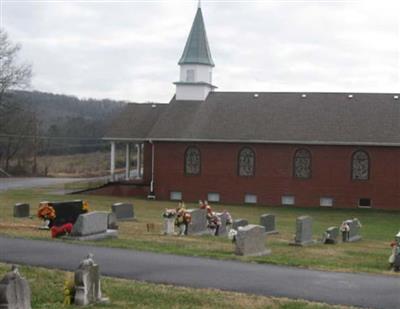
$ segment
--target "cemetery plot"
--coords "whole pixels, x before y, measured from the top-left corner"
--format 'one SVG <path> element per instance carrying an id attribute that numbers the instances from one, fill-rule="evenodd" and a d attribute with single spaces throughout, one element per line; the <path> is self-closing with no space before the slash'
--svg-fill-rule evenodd
<path id="1" fill-rule="evenodd" d="M 110 214 L 110 206 L 117 202 L 129 203 L 135 206 L 134 211 L 137 221 L 120 221 L 108 215 L 107 229 L 114 229 L 118 227 L 118 238 L 99 242 L 98 245 L 136 249 L 177 254 L 201 256 L 223 259 L 242 259 L 248 261 L 322 269 L 346 271 L 385 273 L 393 274 L 389 269 L 388 259 L 392 251 L 390 243 L 399 230 L 400 213 L 369 210 L 310 209 L 252 206 L 211 205 L 213 213 L 220 217 L 219 237 L 214 237 L 216 229 L 210 229 L 208 219 L 205 236 L 189 235 L 185 237 L 161 237 L 165 230 L 163 214 L 166 208 L 176 210 L 176 203 L 105 197 L 76 195 L 80 199 L 89 201 L 91 211 L 105 211 Z M 21 237 L 50 238 L 50 232 L 38 230 L 40 222 L 35 216 L 31 219 L 13 217 L 13 205 L 19 202 L 30 204 L 34 211 L 40 200 L 54 201 L 55 198 L 67 202 L 71 198 L 48 195 L 42 189 L 28 191 L 17 191 L 0 194 L 0 234 Z M 280 233 L 264 236 L 265 245 L 272 251 L 271 255 L 255 257 L 234 255 L 236 245 L 232 243 L 233 234 L 238 232 L 233 227 L 240 225 L 259 224 L 261 216 L 266 214 L 275 214 L 275 228 Z M 296 218 L 307 215 L 313 218 L 312 231 L 312 240 L 321 239 L 325 233 L 330 232 L 326 242 L 334 242 L 334 231 L 328 228 L 335 225 L 339 227 L 337 242 L 329 247 L 319 244 L 297 248 L 286 245 L 293 239 L 296 232 Z M 358 234 L 362 234 L 362 241 L 343 243 L 340 226 L 343 221 L 356 216 L 363 225 Z M 223 220 L 221 216 L 225 209 L 233 218 L 231 226 L 227 225 L 231 239 L 227 236 L 223 236 Z M 169 220 L 169 235 L 177 235 L 182 229 L 175 224 L 175 220 Z M 199 209 L 198 203 L 188 203 L 187 209 Z M 147 224 L 154 224 L 154 229 L 148 230 Z"/>

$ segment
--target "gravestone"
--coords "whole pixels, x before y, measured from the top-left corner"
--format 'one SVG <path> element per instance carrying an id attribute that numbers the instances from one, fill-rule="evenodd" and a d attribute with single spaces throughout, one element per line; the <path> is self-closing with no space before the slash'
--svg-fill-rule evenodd
<path id="1" fill-rule="evenodd" d="M 235 254 L 245 256 L 257 256 L 266 255 L 270 254 L 270 250 L 266 249 L 265 244 L 265 229 L 263 226 L 250 224 L 243 227 L 239 227 L 236 235 L 235 242 Z"/>
<path id="2" fill-rule="evenodd" d="M 164 218 L 164 222 L 163 233 L 165 235 L 173 235 L 175 232 L 175 218 Z"/>
<path id="3" fill-rule="evenodd" d="M 95 303 L 108 303 L 110 299 L 102 297 L 100 277 L 100 272 L 99 265 L 94 262 L 92 254 L 89 254 L 87 258 L 83 260 L 77 270 L 75 271 L 74 276 L 75 289 L 74 304 L 78 306 L 84 306 Z"/>
<path id="4" fill-rule="evenodd" d="M 244 219 L 240 219 L 242 218 L 238 219 L 237 219 L 233 221 L 232 228 L 236 230 L 240 227 L 242 227 L 248 225 L 248 220 Z"/>
<path id="5" fill-rule="evenodd" d="M 26 203 L 18 203 L 14 205 L 13 213 L 14 217 L 19 218 L 29 217 L 30 215 L 30 205 Z"/>
<path id="6" fill-rule="evenodd" d="M 134 209 L 133 204 L 127 203 L 116 203 L 111 206 L 112 212 L 116 214 L 117 221 L 118 220 L 120 221 L 125 220 L 134 220 L 135 218 L 134 213 Z"/>
<path id="7" fill-rule="evenodd" d="M 187 212 L 191 214 L 191 222 L 188 226 L 187 236 L 188 235 L 199 235 L 208 233 L 207 228 L 208 223 L 207 220 L 207 213 L 206 209 L 188 209 Z"/>
<path id="8" fill-rule="evenodd" d="M 27 280 L 21 276 L 19 272 L 17 267 L 13 265 L 10 272 L 5 275 L 0 282 L 0 309 L 31 309 L 31 292 Z"/>
<path id="9" fill-rule="evenodd" d="M 292 245 L 303 246 L 308 245 L 314 243 L 312 239 L 312 218 L 308 216 L 301 216 L 296 219 L 296 233 L 294 242 L 290 243 Z"/>
<path id="10" fill-rule="evenodd" d="M 47 202 L 48 205 L 54 208 L 56 215 L 55 219 L 53 220 L 52 225 L 59 226 L 69 223 L 74 224 L 80 215 L 88 212 L 84 209 L 82 200 L 73 200 L 75 201 L 52 202 Z"/>
<path id="11" fill-rule="evenodd" d="M 329 227 L 326 231 L 323 236 L 322 242 L 325 244 L 335 244 L 337 243 L 337 239 L 339 235 L 339 228 L 337 227 Z"/>
<path id="12" fill-rule="evenodd" d="M 265 233 L 268 234 L 277 234 L 278 232 L 276 231 L 275 224 L 275 215 L 269 214 L 262 214 L 260 218 L 260 225 L 265 227 Z"/>
<path id="13" fill-rule="evenodd" d="M 110 212 L 109 214 L 108 212 L 108 222 L 107 227 L 108 229 L 117 230 L 119 228 L 117 223 L 117 219 L 115 213 Z"/>
<path id="14" fill-rule="evenodd" d="M 229 232 L 230 228 L 230 224 L 228 227 L 227 224 L 227 223 L 229 215 L 225 212 L 221 213 L 217 213 L 217 216 L 220 218 L 221 224 L 218 231 L 218 236 L 227 236 Z"/>
<path id="15" fill-rule="evenodd" d="M 348 230 L 346 231 L 342 231 L 342 241 L 345 242 L 353 242 L 358 241 L 362 239 L 361 235 L 359 235 L 361 225 L 358 219 L 351 219 L 343 222 L 342 226 L 344 224 L 348 226 Z"/>
<path id="16" fill-rule="evenodd" d="M 96 240 L 113 237 L 117 237 L 118 233 L 117 230 L 108 229 L 108 219 L 109 217 L 107 212 L 95 211 L 80 215 L 74 225 L 72 230 L 71 235 L 63 237 L 66 239 L 81 240 Z"/>

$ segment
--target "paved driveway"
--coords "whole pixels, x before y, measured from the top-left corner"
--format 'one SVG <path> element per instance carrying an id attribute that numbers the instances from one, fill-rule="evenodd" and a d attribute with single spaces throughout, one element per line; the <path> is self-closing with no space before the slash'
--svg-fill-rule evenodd
<path id="1" fill-rule="evenodd" d="M 22 189 L 26 188 L 45 187 L 49 186 L 70 183 L 80 181 L 102 179 L 105 177 L 93 178 L 61 178 L 39 177 L 32 177 L 28 178 L 20 177 L 22 178 L 14 177 L 9 178 L 0 178 L 0 192 L 5 191 L 11 189 Z"/>
<path id="2" fill-rule="evenodd" d="M 334 304 L 345 304 L 363 307 L 389 309 L 400 309 L 400 277 L 317 271 L 269 265 L 254 264 L 231 261 L 222 261 L 202 258 L 178 256 L 121 249 L 96 247 L 58 242 L 18 239 L 0 237 L 0 261 L 67 270 L 74 270 L 79 264 L 80 260 L 90 252 L 95 254 L 95 259 L 100 265 L 102 273 L 108 276 L 193 287 L 198 288 L 214 288 L 270 296 L 297 298 Z"/>

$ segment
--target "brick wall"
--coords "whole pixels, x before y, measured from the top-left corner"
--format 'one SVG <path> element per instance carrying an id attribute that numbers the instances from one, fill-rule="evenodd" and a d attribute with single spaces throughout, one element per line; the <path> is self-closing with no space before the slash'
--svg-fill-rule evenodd
<path id="1" fill-rule="evenodd" d="M 294 195 L 296 206 L 319 206 L 321 197 L 333 197 L 333 207 L 348 208 L 358 208 L 359 198 L 371 198 L 372 208 L 395 209 L 400 209 L 400 149 L 387 147 L 320 146 L 257 144 L 247 145 L 243 144 L 213 143 L 163 143 L 157 142 L 155 146 L 155 191 L 157 199 L 169 200 L 171 191 L 181 191 L 185 201 L 195 201 L 201 199 L 207 199 L 208 192 L 218 192 L 222 203 L 243 203 L 245 194 L 257 194 L 258 204 L 271 205 L 280 205 L 282 195 Z M 351 179 L 351 159 L 353 152 L 358 149 L 362 149 L 368 152 L 370 159 L 370 168 L 369 181 L 355 181 Z M 295 151 L 300 148 L 305 148 L 312 152 L 312 177 L 308 179 L 297 179 L 293 177 L 293 158 Z M 245 146 L 250 146 L 256 153 L 256 167 L 255 176 L 244 177 L 238 176 L 238 152 Z M 201 152 L 201 174 L 197 176 L 188 176 L 184 174 L 184 153 L 189 145 L 197 146 Z M 148 157 L 145 165 L 148 170 L 151 166 Z M 148 156 L 150 150 L 150 144 L 145 150 Z M 152 175 L 147 173 L 146 178 Z"/>

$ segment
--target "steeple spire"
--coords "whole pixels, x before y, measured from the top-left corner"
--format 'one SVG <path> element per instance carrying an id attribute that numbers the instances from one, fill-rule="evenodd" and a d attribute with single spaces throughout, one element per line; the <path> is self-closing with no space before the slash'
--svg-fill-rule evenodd
<path id="1" fill-rule="evenodd" d="M 199 1 L 196 15 L 188 38 L 181 58 L 178 64 L 202 64 L 214 66 L 209 46 L 202 14 L 201 6 L 201 2 Z"/>
<path id="2" fill-rule="evenodd" d="M 198 3 L 198 8 L 182 55 L 179 61 L 180 71 L 180 76 L 179 81 L 174 83 L 176 86 L 176 100 L 197 101 L 205 101 L 209 93 L 217 87 L 212 84 L 212 71 L 214 66 L 207 38 L 201 7 L 201 1 L 199 0 Z"/>

